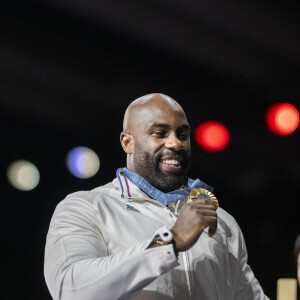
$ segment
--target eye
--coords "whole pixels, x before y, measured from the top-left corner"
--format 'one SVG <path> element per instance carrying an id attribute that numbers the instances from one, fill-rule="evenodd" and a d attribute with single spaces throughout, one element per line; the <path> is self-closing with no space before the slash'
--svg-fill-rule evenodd
<path id="1" fill-rule="evenodd" d="M 153 131 L 155 132 L 151 133 L 157 137 L 161 138 L 165 137 L 167 133 L 165 132 L 167 131 L 160 130 L 156 130 L 158 131 Z"/>
<path id="2" fill-rule="evenodd" d="M 189 132 L 181 132 L 179 135 L 179 139 L 182 140 L 187 140 L 191 137 L 190 136 Z"/>

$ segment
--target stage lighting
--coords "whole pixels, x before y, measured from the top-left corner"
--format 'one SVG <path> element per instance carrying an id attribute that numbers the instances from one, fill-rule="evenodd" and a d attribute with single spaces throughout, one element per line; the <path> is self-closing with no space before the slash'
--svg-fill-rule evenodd
<path id="1" fill-rule="evenodd" d="M 276 103 L 269 108 L 266 113 L 265 118 L 266 123 L 268 128 L 273 134 L 282 135 L 288 135 L 295 131 L 299 124 L 299 113 L 297 109 L 292 105 L 288 103 Z"/>
<path id="2" fill-rule="evenodd" d="M 69 170 L 75 177 L 82 178 L 89 178 L 95 175 L 98 171 L 100 167 L 100 161 L 98 155 L 91 149 L 90 148 L 81 146 L 82 147 L 77 147 L 71 150 L 68 154 L 66 159 L 66 163 Z"/>
<path id="3" fill-rule="evenodd" d="M 30 162 L 25 160 L 19 160 L 10 164 L 7 169 L 7 178 L 11 185 L 17 189 L 23 191 L 29 191 L 34 189 L 38 184 L 40 179 L 40 175 L 38 170 L 36 166 Z"/>
<path id="4" fill-rule="evenodd" d="M 195 140 L 198 145 L 206 151 L 209 152 L 216 152 L 220 151 L 225 148 L 228 144 L 229 143 L 230 135 L 228 130 L 222 123 L 215 121 L 207 121 L 207 122 L 200 124 L 196 129 L 194 133 Z"/>

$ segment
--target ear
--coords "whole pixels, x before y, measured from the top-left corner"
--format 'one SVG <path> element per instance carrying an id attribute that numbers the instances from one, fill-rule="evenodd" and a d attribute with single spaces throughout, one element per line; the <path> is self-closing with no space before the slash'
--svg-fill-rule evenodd
<path id="1" fill-rule="evenodd" d="M 124 151 L 128 154 L 129 154 L 133 153 L 134 145 L 134 143 L 133 136 L 127 133 L 123 132 L 122 132 L 120 136 L 120 141 Z"/>

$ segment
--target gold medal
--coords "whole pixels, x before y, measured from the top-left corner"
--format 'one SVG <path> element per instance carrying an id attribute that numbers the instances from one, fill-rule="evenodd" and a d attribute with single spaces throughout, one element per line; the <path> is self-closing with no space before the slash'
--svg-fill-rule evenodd
<path id="1" fill-rule="evenodd" d="M 190 191 L 189 195 L 189 199 L 188 197 L 189 202 L 192 202 L 196 200 L 202 199 L 206 200 L 211 204 L 217 209 L 219 206 L 219 204 L 217 198 L 209 191 L 203 188 L 194 188 Z"/>

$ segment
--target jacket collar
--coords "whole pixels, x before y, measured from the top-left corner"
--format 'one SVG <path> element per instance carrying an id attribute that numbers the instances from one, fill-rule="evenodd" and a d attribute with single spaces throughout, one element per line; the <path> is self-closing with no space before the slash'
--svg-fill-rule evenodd
<path id="1" fill-rule="evenodd" d="M 212 192 L 214 189 L 198 179 L 194 180 L 188 178 L 188 186 L 178 190 L 173 191 L 168 193 L 164 193 L 154 187 L 149 183 L 145 179 L 139 175 L 131 171 L 126 168 L 119 168 L 116 173 L 119 181 L 119 185 L 121 188 L 121 197 L 124 198 L 124 197 L 129 198 L 134 197 L 133 193 L 137 193 L 141 196 L 154 199 L 164 205 L 168 205 L 176 201 L 184 198 L 188 196 L 189 192 L 192 188 L 199 187 L 207 189 Z"/>

